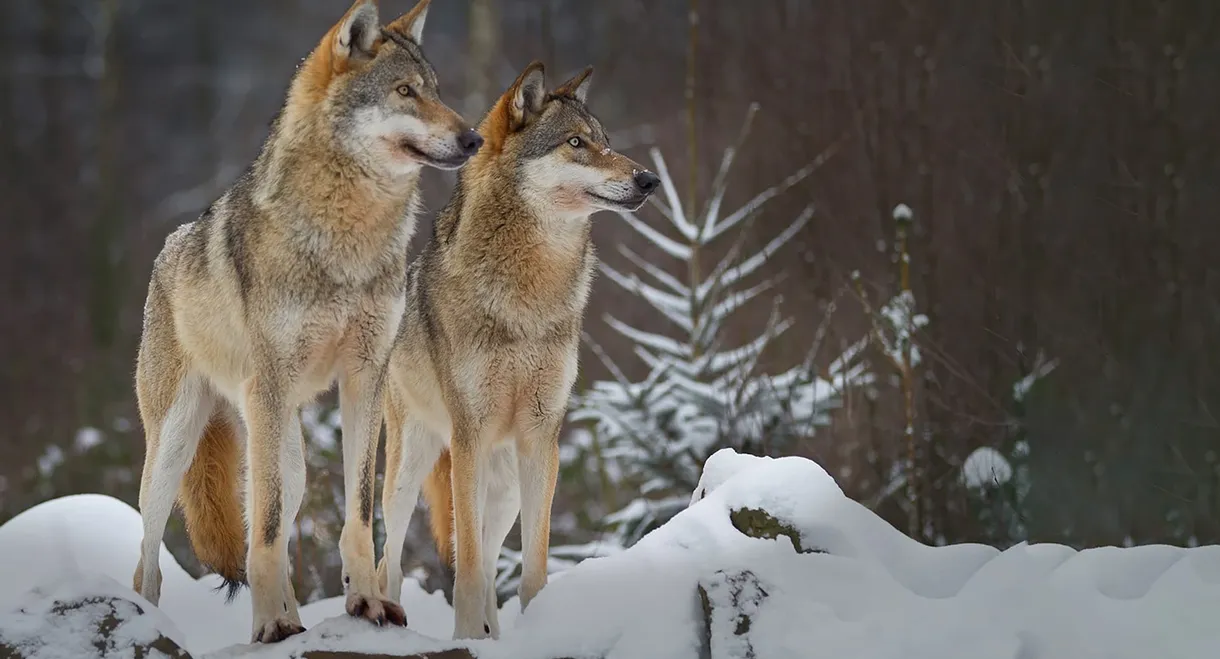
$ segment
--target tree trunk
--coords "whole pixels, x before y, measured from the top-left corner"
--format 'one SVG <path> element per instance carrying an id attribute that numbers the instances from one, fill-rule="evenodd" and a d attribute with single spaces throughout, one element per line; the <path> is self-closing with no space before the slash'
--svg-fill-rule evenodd
<path id="1" fill-rule="evenodd" d="M 487 111 L 493 97 L 495 85 L 494 72 L 494 63 L 500 47 L 496 0 L 470 0 L 469 52 L 468 56 L 466 114 L 472 117 L 482 116 Z"/>

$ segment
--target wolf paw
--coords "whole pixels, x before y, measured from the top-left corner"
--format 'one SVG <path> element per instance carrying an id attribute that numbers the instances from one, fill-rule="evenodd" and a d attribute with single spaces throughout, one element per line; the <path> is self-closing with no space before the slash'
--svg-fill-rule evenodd
<path id="1" fill-rule="evenodd" d="M 407 622 L 405 611 L 398 603 L 380 597 L 370 598 L 356 593 L 352 593 L 347 596 L 346 603 L 346 612 L 353 617 L 362 617 L 380 626 L 388 623 L 399 626 L 405 626 Z"/>
<path id="2" fill-rule="evenodd" d="M 289 637 L 306 631 L 304 627 L 286 618 L 278 618 L 265 624 L 258 630 L 254 636 L 253 641 L 257 643 L 275 643 L 283 640 Z"/>

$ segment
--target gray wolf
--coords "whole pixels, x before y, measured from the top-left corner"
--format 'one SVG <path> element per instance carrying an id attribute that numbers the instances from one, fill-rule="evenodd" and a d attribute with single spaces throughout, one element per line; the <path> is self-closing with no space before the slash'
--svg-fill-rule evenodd
<path id="1" fill-rule="evenodd" d="M 272 643 L 303 630 L 290 580 L 286 537 L 305 492 L 305 461 L 298 407 L 337 382 L 341 409 L 346 510 L 340 541 L 347 612 L 377 622 L 406 623 L 401 607 L 381 594 L 376 581 L 372 524 L 374 470 L 386 365 L 405 301 L 407 247 L 415 229 L 421 168 L 459 169 L 482 144 L 482 138 L 438 97 L 436 72 L 420 50 L 428 0 L 383 27 L 374 0 L 357 0 L 316 46 L 297 71 L 260 154 L 244 174 L 196 220 L 171 233 L 155 261 L 147 294 L 135 381 L 146 446 L 139 498 L 144 537 L 132 585 L 154 605 L 160 596 L 159 546 L 176 497 L 182 504 L 195 554 L 234 587 L 249 583 L 253 601 L 252 640 Z"/>
<path id="2" fill-rule="evenodd" d="M 455 638 L 499 637 L 494 578 L 499 549 L 520 511 L 525 560 L 519 594 L 524 608 L 546 584 L 551 505 L 557 477 L 559 432 L 576 375 L 580 330 L 596 263 L 589 218 L 597 210 L 637 210 L 660 184 L 657 176 L 611 148 L 602 125 L 585 104 L 593 70 L 589 68 L 548 93 L 544 84 L 544 66 L 535 60 L 490 109 L 478 130 L 487 143 L 460 172 L 454 193 L 436 221 L 431 239 L 410 267 L 406 306 L 391 356 L 384 412 L 386 427 L 386 475 L 382 496 L 387 538 L 378 576 L 390 599 L 400 597 L 402 548 L 409 520 L 426 477 L 436 545 L 448 562 L 455 552 Z"/>

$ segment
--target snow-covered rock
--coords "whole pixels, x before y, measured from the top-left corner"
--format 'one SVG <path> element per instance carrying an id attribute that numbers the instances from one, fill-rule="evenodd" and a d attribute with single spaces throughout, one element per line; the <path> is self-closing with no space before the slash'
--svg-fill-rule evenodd
<path id="1" fill-rule="evenodd" d="M 51 586 L 31 591 L 17 609 L 0 616 L 0 656 L 15 659 L 57 659 L 99 657 L 163 657 L 177 659 L 191 659 L 181 645 L 182 635 L 164 615 L 150 604 L 106 577 L 87 578 L 75 575 Z"/>
<path id="2" fill-rule="evenodd" d="M 801 458 L 759 458 L 724 450 L 711 456 L 690 506 L 626 551 L 582 562 L 552 581 L 522 614 L 513 600 L 502 610 L 502 639 L 452 643 L 452 612 L 439 593 L 425 595 L 411 579 L 403 590 L 409 628 L 379 629 L 345 616 L 339 599 L 304 606 L 302 616 L 309 631 L 275 646 L 248 646 L 248 609 L 226 609 L 207 581 L 169 579 L 177 565 L 163 557 L 165 620 L 143 607 L 155 630 L 193 652 L 196 659 L 284 657 L 346 659 L 360 652 L 386 657 L 439 657 L 465 659 L 468 650 L 480 659 L 550 659 L 561 657 L 692 659 L 705 656 L 768 659 L 851 656 L 863 659 L 1211 659 L 1220 644 L 1220 547 L 1186 548 L 1159 545 L 1079 550 L 1052 544 L 1021 544 L 1004 551 L 975 543 L 933 548 L 913 541 L 845 495 L 818 464 Z M 138 515 L 123 504 L 102 498 L 69 498 L 33 509 L 0 530 L 0 566 L 27 591 L 55 570 L 30 576 L 13 567 L 15 546 L 76 566 L 75 583 L 100 573 L 126 585 L 140 545 Z M 27 626 L 9 616 L 0 625 L 5 638 Z M 168 604 L 176 599 L 192 615 L 181 617 Z M 26 600 L 8 597 L 10 611 Z M 94 537 L 101 528 L 108 529 L 104 543 Z M 127 600 L 140 604 L 138 596 L 126 590 Z"/>
<path id="3" fill-rule="evenodd" d="M 163 577 L 160 607 L 154 608 L 129 588 L 139 556 L 142 528 L 139 512 L 117 498 L 96 494 L 64 496 L 28 509 L 0 527 L 0 613 L 13 611 L 45 592 L 59 589 L 61 598 L 73 599 L 97 595 L 98 591 L 134 602 L 145 611 L 160 611 L 172 632 L 171 637 L 196 658 L 207 656 L 230 656 L 249 643 L 251 618 L 249 590 L 241 590 L 230 605 L 217 590 L 222 581 L 213 573 L 194 580 L 163 545 L 159 559 Z M 441 592 L 425 593 L 416 579 L 406 578 L 403 585 L 403 603 L 412 631 L 443 639 L 452 637 L 453 613 Z M 345 622 L 343 597 L 315 601 L 300 608 L 301 619 L 305 627 L 331 633 L 322 623 L 335 617 L 340 624 Z M 88 586 L 76 593 L 61 591 L 75 584 Z M 511 622 L 513 611 L 509 610 L 502 619 Z M 83 656 L 67 654 L 75 659 Z"/>
<path id="4" fill-rule="evenodd" d="M 936 548 L 915 542 L 843 494 L 826 472 L 813 462 L 797 458 L 764 459 L 723 450 L 709 458 L 692 506 L 621 554 L 584 562 L 547 587 L 500 642 L 496 656 L 699 657 L 702 631 L 711 626 L 712 657 L 719 647 L 770 659 L 825 656 L 961 659 L 1048 659 L 1091 657 L 1111 659 L 1201 659 L 1214 656 L 1220 642 L 1220 547 L 1181 548 L 1164 546 L 1076 550 L 1058 545 L 1019 545 L 1006 551 L 971 543 Z M 741 533 L 732 522 L 734 510 L 761 510 L 797 533 L 802 545 L 825 553 L 799 553 L 791 537 L 755 538 Z M 696 591 L 720 579 L 732 613 L 707 620 Z M 744 609 L 750 619 L 747 639 L 735 635 L 736 621 Z"/>

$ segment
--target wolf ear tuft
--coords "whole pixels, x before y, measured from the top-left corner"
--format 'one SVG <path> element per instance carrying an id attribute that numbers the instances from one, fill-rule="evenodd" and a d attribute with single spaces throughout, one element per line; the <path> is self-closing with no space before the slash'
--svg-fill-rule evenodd
<path id="1" fill-rule="evenodd" d="M 334 28 L 333 52 L 337 61 L 362 60 L 371 59 L 376 53 L 376 47 L 380 40 L 378 7 L 376 0 L 357 0 Z"/>
<path id="2" fill-rule="evenodd" d="M 416 6 L 408 12 L 386 26 L 386 29 L 393 31 L 406 37 L 418 45 L 422 45 L 423 30 L 428 11 L 430 0 L 420 0 Z"/>
<path id="3" fill-rule="evenodd" d="M 586 102 L 593 71 L 593 66 L 587 66 L 583 71 L 561 85 L 555 89 L 553 93 L 557 96 L 565 96 L 573 98 L 582 103 Z"/>
<path id="4" fill-rule="evenodd" d="M 539 61 L 535 60 L 528 65 L 511 87 L 508 95 L 510 99 L 509 114 L 512 130 L 518 130 L 524 127 L 541 112 L 546 93 L 545 88 L 545 66 Z"/>

